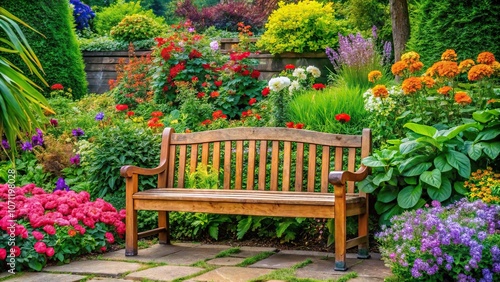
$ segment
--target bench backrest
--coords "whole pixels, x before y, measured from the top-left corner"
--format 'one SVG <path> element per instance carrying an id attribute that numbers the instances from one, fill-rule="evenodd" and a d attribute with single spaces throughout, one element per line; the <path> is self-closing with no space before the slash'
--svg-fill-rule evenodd
<path id="1" fill-rule="evenodd" d="M 328 172 L 334 170 L 345 170 L 354 171 L 358 169 L 362 158 L 367 157 L 371 150 L 371 134 L 370 129 L 364 129 L 361 135 L 345 135 L 333 134 L 297 129 L 261 127 L 255 128 L 245 128 L 241 127 L 191 133 L 174 133 L 174 129 L 166 128 L 163 133 L 160 160 L 160 164 L 166 163 L 167 167 L 166 171 L 160 174 L 158 180 L 158 187 L 184 188 L 188 173 L 194 172 L 199 164 L 208 165 L 217 171 L 222 168 L 221 182 L 218 188 L 233 189 L 316 192 L 328 193 L 334 188 L 328 182 Z M 354 183 L 348 183 L 348 193 L 354 193 Z"/>

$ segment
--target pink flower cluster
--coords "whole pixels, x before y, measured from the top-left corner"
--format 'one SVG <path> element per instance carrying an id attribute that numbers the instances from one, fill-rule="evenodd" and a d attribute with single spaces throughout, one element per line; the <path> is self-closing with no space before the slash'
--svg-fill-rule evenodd
<path id="1" fill-rule="evenodd" d="M 35 251 L 39 253 L 44 253 L 49 257 L 54 256 L 54 249 L 41 242 L 45 236 L 42 231 L 49 235 L 56 235 L 56 226 L 68 226 L 74 235 L 79 234 L 85 234 L 87 228 L 93 229 L 96 223 L 101 222 L 113 227 L 117 234 L 122 238 L 125 233 L 125 210 L 118 211 L 109 203 L 101 199 L 91 202 L 89 193 L 83 191 L 79 193 L 72 191 L 64 191 L 60 190 L 53 193 L 48 193 L 32 184 L 14 188 L 16 209 L 14 211 L 14 218 L 11 217 L 7 202 L 9 189 L 7 184 L 0 185 L 0 234 L 4 231 L 8 233 L 10 224 L 14 220 L 18 221 L 22 219 L 28 221 L 33 229 L 38 229 L 31 232 L 31 235 L 38 241 L 34 246 Z M 16 223 L 15 230 L 15 235 L 27 240 L 30 235 L 25 226 Z M 105 236 L 108 243 L 113 243 L 115 239 L 111 232 L 107 232 Z M 0 260 L 4 258 L 4 249 L 0 249 Z M 20 251 L 16 256 L 20 255 Z"/>

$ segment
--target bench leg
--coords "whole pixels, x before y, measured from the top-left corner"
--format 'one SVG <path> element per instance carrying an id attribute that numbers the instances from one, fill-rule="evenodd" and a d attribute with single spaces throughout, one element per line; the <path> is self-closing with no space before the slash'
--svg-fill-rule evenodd
<path id="1" fill-rule="evenodd" d="M 138 238 L 137 211 L 129 208 L 130 205 L 127 202 L 127 207 L 126 214 L 127 212 L 126 223 L 126 248 L 125 255 L 128 256 L 133 256 L 137 255 L 138 251 Z"/>
<path id="2" fill-rule="evenodd" d="M 366 240 L 365 243 L 359 244 L 358 247 L 358 253 L 357 258 L 360 259 L 368 259 L 371 257 L 369 253 L 369 243 L 368 238 L 369 234 L 368 229 L 369 231 L 369 216 L 368 212 L 358 216 L 358 235 L 359 237 L 366 236 Z"/>
<path id="3" fill-rule="evenodd" d="M 335 204 L 334 208 L 335 216 L 334 214 L 335 226 L 335 267 L 335 271 L 347 271 L 346 260 L 346 213 L 345 192 L 343 184 L 341 187 L 335 187 Z"/>
<path id="4" fill-rule="evenodd" d="M 158 211 L 158 227 L 161 228 L 165 228 L 165 231 L 160 232 L 159 235 L 159 243 L 162 244 L 170 244 L 169 227 L 169 213 L 165 211 Z"/>

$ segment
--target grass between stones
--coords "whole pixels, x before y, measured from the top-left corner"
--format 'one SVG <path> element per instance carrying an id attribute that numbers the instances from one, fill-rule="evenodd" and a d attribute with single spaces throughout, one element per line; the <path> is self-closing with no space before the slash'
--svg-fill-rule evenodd
<path id="1" fill-rule="evenodd" d="M 254 256 L 250 257 L 247 258 L 240 263 L 235 266 L 241 267 L 245 267 L 249 265 L 253 264 L 274 254 L 276 253 L 274 252 L 262 252 Z"/>
<path id="2" fill-rule="evenodd" d="M 221 258 L 231 256 L 229 255 L 240 253 L 241 251 L 239 247 L 235 247 L 222 251 L 215 256 L 215 258 Z"/>

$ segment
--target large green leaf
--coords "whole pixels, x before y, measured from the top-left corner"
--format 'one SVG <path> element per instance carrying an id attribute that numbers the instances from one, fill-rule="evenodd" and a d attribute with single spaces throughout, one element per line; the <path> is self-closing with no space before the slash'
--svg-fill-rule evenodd
<path id="1" fill-rule="evenodd" d="M 474 123 L 467 123 L 469 124 L 464 124 L 457 126 L 454 127 L 447 130 L 443 131 L 443 136 L 444 136 L 451 140 L 463 131 L 471 127 L 476 127 L 476 124 Z"/>
<path id="2" fill-rule="evenodd" d="M 469 178 L 471 171 L 471 166 L 470 159 L 464 154 L 460 152 L 452 150 L 449 151 L 445 153 L 446 159 L 449 164 L 456 169 L 457 169 L 459 175 L 465 178 Z"/>
<path id="3" fill-rule="evenodd" d="M 448 199 L 451 195 L 452 189 L 450 180 L 447 178 L 443 178 L 441 187 L 437 188 L 433 187 L 429 187 L 427 188 L 427 192 L 431 199 L 436 200 L 442 202 Z"/>
<path id="4" fill-rule="evenodd" d="M 378 187 L 378 186 L 373 184 L 373 175 L 369 175 L 368 177 L 358 183 L 358 189 L 363 192 L 366 193 L 373 193 Z"/>
<path id="5" fill-rule="evenodd" d="M 480 132 L 474 141 L 475 142 L 486 141 L 491 140 L 495 138 L 500 135 L 500 130 L 499 130 L 495 128 L 490 128 L 486 130 Z"/>
<path id="6" fill-rule="evenodd" d="M 392 176 L 394 169 L 395 168 L 391 168 L 384 174 L 378 174 L 374 176 L 373 183 L 374 185 L 379 186 L 381 182 L 388 181 L 392 178 Z"/>
<path id="7" fill-rule="evenodd" d="M 385 163 L 377 159 L 376 157 L 372 156 L 368 156 L 362 160 L 362 164 L 369 167 L 385 167 L 386 165 Z"/>
<path id="8" fill-rule="evenodd" d="M 429 162 L 425 162 L 425 163 L 416 164 L 416 165 L 407 169 L 403 172 L 400 173 L 404 176 L 417 176 L 428 170 L 432 165 L 433 164 Z"/>
<path id="9" fill-rule="evenodd" d="M 405 209 L 408 209 L 416 205 L 419 200 L 421 197 L 422 192 L 422 188 L 421 184 L 416 186 L 408 186 L 404 188 L 404 189 L 400 191 L 397 197 L 397 201 L 399 206 Z"/>
<path id="10" fill-rule="evenodd" d="M 380 191 L 377 196 L 377 200 L 381 202 L 388 203 L 396 199 L 398 194 L 398 189 L 397 187 L 389 186 L 384 186 Z"/>
<path id="11" fill-rule="evenodd" d="M 450 165 L 448 163 L 444 154 L 441 154 L 435 158 L 434 161 L 434 166 L 442 172 L 446 172 L 451 170 L 453 167 Z"/>
<path id="12" fill-rule="evenodd" d="M 420 124 L 412 123 L 408 123 L 403 126 L 413 131 L 414 132 L 425 136 L 432 137 L 436 134 L 437 130 L 436 128 L 429 126 Z"/>
<path id="13" fill-rule="evenodd" d="M 453 185 L 454 188 L 456 192 L 462 195 L 464 195 L 468 192 L 465 188 L 464 186 L 464 182 L 455 182 Z"/>
<path id="14" fill-rule="evenodd" d="M 437 148 L 441 151 L 442 151 L 443 147 L 443 143 L 441 142 L 439 142 L 435 139 L 431 137 L 424 136 L 417 139 L 416 140 L 416 141 L 421 143 L 425 143 L 429 145 L 433 146 Z"/>
<path id="15" fill-rule="evenodd" d="M 498 156 L 500 152 L 500 142 L 481 142 L 480 144 L 483 149 L 483 151 L 490 159 L 495 160 Z"/>
<path id="16" fill-rule="evenodd" d="M 427 171 L 423 172 L 420 176 L 420 179 L 421 181 L 430 185 L 436 188 L 439 188 L 441 185 L 441 180 L 442 182 L 441 176 L 441 172 L 439 169 L 435 169 L 431 171 Z"/>
<path id="17" fill-rule="evenodd" d="M 477 143 L 477 144 L 472 143 L 467 149 L 467 152 L 470 158 L 476 161 L 481 157 L 482 153 L 482 149 L 481 143 Z"/>
<path id="18" fill-rule="evenodd" d="M 404 172 L 415 167 L 417 165 L 426 162 L 428 158 L 427 156 L 419 155 L 417 156 L 411 157 L 401 162 L 398 168 L 400 172 Z"/>
<path id="19" fill-rule="evenodd" d="M 374 207 L 376 211 L 379 215 L 394 207 L 396 204 L 396 202 L 387 203 L 379 202 L 381 201 L 376 201 Z"/>
<path id="20" fill-rule="evenodd" d="M 414 140 L 411 141 L 409 141 L 401 143 L 399 147 L 400 152 L 404 155 L 408 154 L 417 149 L 423 146 L 419 143 Z"/>
<path id="21" fill-rule="evenodd" d="M 474 112 L 473 114 L 473 118 L 477 121 L 481 122 L 482 123 L 486 123 L 495 118 L 499 116 L 500 116 L 500 109 L 496 108 L 498 109 L 495 109 L 483 111 Z"/>

